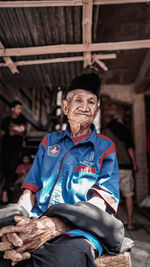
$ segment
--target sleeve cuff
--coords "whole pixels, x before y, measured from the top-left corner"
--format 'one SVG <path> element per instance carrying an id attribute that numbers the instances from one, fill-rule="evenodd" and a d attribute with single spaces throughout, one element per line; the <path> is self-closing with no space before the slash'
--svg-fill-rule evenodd
<path id="1" fill-rule="evenodd" d="M 95 190 L 106 203 L 108 205 L 109 205 L 116 213 L 118 208 L 118 203 L 110 194 L 98 187 L 94 186 L 90 189 L 93 190 Z"/>
<path id="2" fill-rule="evenodd" d="M 22 184 L 21 189 L 27 189 L 35 193 L 39 191 L 40 189 L 41 188 L 33 184 L 25 182 L 25 183 Z"/>

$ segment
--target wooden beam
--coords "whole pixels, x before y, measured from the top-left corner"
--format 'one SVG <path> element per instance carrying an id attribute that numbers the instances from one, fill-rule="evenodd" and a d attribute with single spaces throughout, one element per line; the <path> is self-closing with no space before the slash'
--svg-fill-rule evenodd
<path id="1" fill-rule="evenodd" d="M 146 3 L 150 2 L 150 0 L 146 1 L 147 0 L 94 0 L 94 5 L 108 5 L 121 4 L 125 4 L 140 3 Z"/>
<path id="2" fill-rule="evenodd" d="M 100 60 L 96 59 L 96 61 L 95 61 L 103 70 L 108 71 L 108 68 L 105 63 Z"/>
<path id="3" fill-rule="evenodd" d="M 93 0 L 84 0 L 83 3 L 83 7 L 82 24 L 82 34 L 83 38 L 82 39 L 83 45 L 91 45 L 92 41 L 92 24 L 93 6 Z M 91 52 L 84 52 L 84 68 L 85 68 L 90 65 L 91 65 Z"/>
<path id="4" fill-rule="evenodd" d="M 44 0 L 34 1 L 30 0 L 32 1 L 0 1 L 0 8 L 16 8 L 21 7 L 19 8 L 30 7 L 54 7 L 71 6 L 82 6 L 82 0 L 54 0 L 56 1 L 50 0 Z"/>
<path id="5" fill-rule="evenodd" d="M 84 57 L 82 56 L 78 56 L 76 57 L 68 57 L 60 58 L 46 59 L 34 60 L 18 61 L 15 62 L 15 65 L 18 66 L 32 65 L 43 64 L 60 63 L 67 62 L 80 61 L 84 61 Z M 97 59 L 114 59 L 116 58 L 116 54 L 112 53 L 110 54 L 97 54 Z M 0 67 L 7 67 L 7 64 L 5 63 L 0 63 Z"/>
<path id="6" fill-rule="evenodd" d="M 19 73 L 18 68 L 17 70 L 16 66 L 10 57 L 8 57 L 4 56 L 3 59 L 5 62 L 7 66 L 13 74 L 18 73 Z M 1 41 L 0 42 L 0 48 L 5 50 L 5 48 Z"/>
<path id="7" fill-rule="evenodd" d="M 108 71 L 108 69 L 105 63 L 100 60 L 100 57 L 99 59 L 95 53 L 92 57 L 93 63 L 96 62 L 103 70 Z"/>
<path id="8" fill-rule="evenodd" d="M 84 59 L 84 57 L 82 56 L 80 57 L 68 57 L 60 58 L 46 59 L 34 60 L 18 61 L 15 62 L 16 66 L 34 65 L 39 64 L 43 64 L 58 63 L 68 62 L 79 61 L 83 61 Z M 0 67 L 7 67 L 6 63 L 0 63 Z"/>
<path id="9" fill-rule="evenodd" d="M 110 59 L 116 59 L 117 57 L 118 56 L 114 53 L 109 53 L 111 54 L 96 54 L 97 58 L 101 60 Z"/>
<path id="10" fill-rule="evenodd" d="M 77 44 L 56 45 L 46 46 L 31 47 L 21 48 L 6 48 L 4 49 L 0 48 L 0 56 L 4 57 L 5 56 L 17 56 L 38 55 L 47 54 L 68 53 L 82 52 L 101 51 L 108 51 L 127 50 L 148 48 L 150 48 L 150 40 L 148 39 L 146 40 L 139 40 L 131 41 L 117 42 L 111 43 L 113 42 L 101 43 L 94 43 L 89 45 Z"/>
<path id="11" fill-rule="evenodd" d="M 78 61 L 83 61 L 84 59 L 84 57 L 82 56 L 79 57 L 79 56 L 75 57 L 70 57 L 58 58 L 48 59 L 34 60 L 18 61 L 15 62 L 15 63 L 17 66 L 26 65 L 44 64 L 57 63 L 69 62 Z"/>
<path id="12" fill-rule="evenodd" d="M 114 54 L 103 54 L 105 55 L 99 54 L 95 54 L 95 52 L 92 56 L 92 64 L 93 66 L 94 62 L 98 64 L 103 70 L 107 71 L 108 69 L 105 63 L 100 60 L 107 59 L 116 59 L 117 55 L 116 57 L 116 54 L 112 53 Z"/>
<path id="13" fill-rule="evenodd" d="M 141 66 L 138 74 L 135 81 L 135 89 L 136 93 L 138 93 L 143 92 L 144 80 L 148 80 L 147 79 L 146 75 L 148 70 L 150 67 L 150 50 L 148 50 Z"/>
<path id="14" fill-rule="evenodd" d="M 25 88 L 24 87 L 20 88 L 21 92 L 22 90 L 23 92 L 30 101 L 33 101 L 33 97 L 31 91 L 30 92 L 29 88 Z"/>
<path id="15" fill-rule="evenodd" d="M 44 0 L 34 1 L 30 0 L 32 1 L 0 1 L 0 8 L 15 8 L 34 7 L 53 7 L 72 6 L 82 6 L 82 5 L 84 1 L 82 0 L 59 0 L 55 1 L 51 0 Z M 94 5 L 106 5 L 123 4 L 142 3 L 146 3 L 150 2 L 150 0 L 94 0 Z"/>
<path id="16" fill-rule="evenodd" d="M 10 70 L 13 74 L 18 73 L 19 73 L 19 71 L 16 67 L 16 66 L 11 58 L 12 57 L 3 57 L 4 60 L 6 64 Z"/>
<path id="17" fill-rule="evenodd" d="M 15 100 L 19 100 L 21 101 L 20 95 L 18 91 L 17 93 L 17 90 L 10 89 L 7 84 L 3 84 L 1 81 L 0 86 L 0 95 L 2 95 L 8 102 L 9 103 L 10 103 Z M 25 106 L 23 102 L 23 108 L 22 113 L 30 123 L 34 125 L 35 127 L 39 127 L 39 120 L 26 105 Z"/>

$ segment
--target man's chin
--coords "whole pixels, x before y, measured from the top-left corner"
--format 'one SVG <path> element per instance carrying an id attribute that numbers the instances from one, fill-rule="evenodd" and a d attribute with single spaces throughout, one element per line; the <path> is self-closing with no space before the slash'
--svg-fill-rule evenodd
<path id="1" fill-rule="evenodd" d="M 76 115 L 74 118 L 75 120 L 79 122 L 79 121 L 83 122 L 81 121 L 91 121 L 91 117 L 87 115 L 82 114 L 84 115 Z"/>
<path id="2" fill-rule="evenodd" d="M 76 120 L 70 120 L 70 123 L 79 124 L 82 126 L 83 125 L 90 125 L 92 122 L 88 119 L 83 119 L 79 118 Z"/>

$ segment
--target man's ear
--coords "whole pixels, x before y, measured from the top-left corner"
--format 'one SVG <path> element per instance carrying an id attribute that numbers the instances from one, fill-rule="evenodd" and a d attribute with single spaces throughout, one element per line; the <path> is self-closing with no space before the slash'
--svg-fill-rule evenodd
<path id="1" fill-rule="evenodd" d="M 69 114 L 68 113 L 68 101 L 67 100 L 63 100 L 62 103 L 62 108 L 65 115 Z"/>

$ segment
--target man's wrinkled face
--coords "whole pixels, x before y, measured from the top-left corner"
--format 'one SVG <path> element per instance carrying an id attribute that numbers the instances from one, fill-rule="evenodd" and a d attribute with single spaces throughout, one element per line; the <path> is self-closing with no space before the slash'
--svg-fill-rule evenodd
<path id="1" fill-rule="evenodd" d="M 67 115 L 69 121 L 75 121 L 82 124 L 91 124 L 95 118 L 99 109 L 98 104 L 97 96 L 91 92 L 86 90 L 81 89 L 78 89 L 71 91 L 67 96 L 67 100 L 64 100 L 63 102 L 63 106 L 64 114 Z M 71 93 L 70 97 L 69 95 Z"/>
<path id="2" fill-rule="evenodd" d="M 21 114 L 22 110 L 22 105 L 18 105 L 20 104 L 16 105 L 15 107 L 12 107 L 12 111 L 14 115 L 19 116 Z"/>

